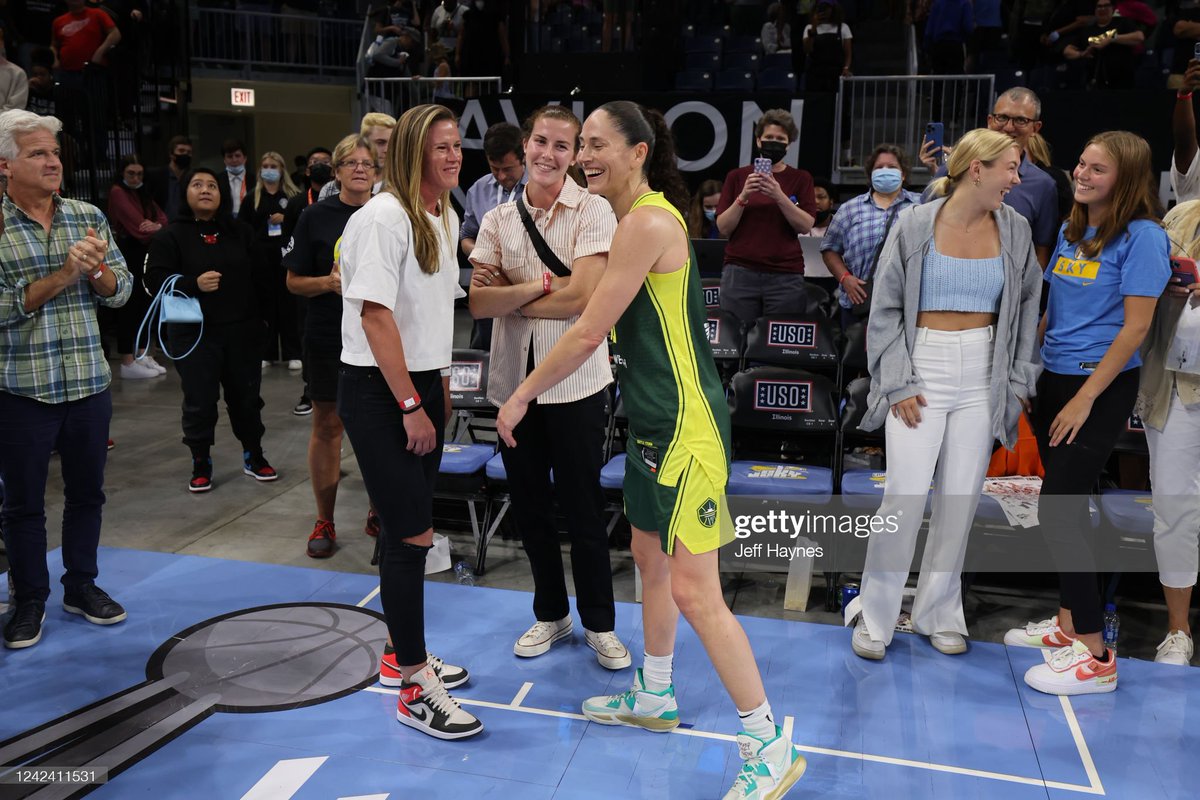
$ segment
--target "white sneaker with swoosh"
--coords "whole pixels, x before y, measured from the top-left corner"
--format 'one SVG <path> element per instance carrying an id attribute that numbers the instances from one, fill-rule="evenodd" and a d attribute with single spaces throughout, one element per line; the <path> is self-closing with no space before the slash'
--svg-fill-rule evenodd
<path id="1" fill-rule="evenodd" d="M 439 739 L 452 740 L 470 737 L 482 731 L 483 725 L 476 717 L 461 708 L 456 700 L 448 694 L 444 685 L 430 664 L 401 684 L 396 718 L 401 723 Z"/>

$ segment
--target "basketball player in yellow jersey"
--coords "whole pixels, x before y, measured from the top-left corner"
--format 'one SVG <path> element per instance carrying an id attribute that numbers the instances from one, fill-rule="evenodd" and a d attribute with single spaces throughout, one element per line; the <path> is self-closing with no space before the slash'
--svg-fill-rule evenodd
<path id="1" fill-rule="evenodd" d="M 670 668 L 680 611 L 698 635 L 739 712 L 743 728 L 736 740 L 745 763 L 724 800 L 778 800 L 804 773 L 805 760 L 775 723 L 746 634 L 723 601 L 716 550 L 724 541 L 720 533 L 729 460 L 729 418 L 703 329 L 705 319 L 700 283 L 683 220 L 676 210 L 687 198 L 676 164 L 671 134 L 660 114 L 622 100 L 599 107 L 584 123 L 579 161 L 587 177 L 589 192 L 608 198 L 619 221 L 605 272 L 582 315 L 500 409 L 497 430 L 511 448 L 520 445 L 512 437 L 531 400 L 575 371 L 615 328 L 614 350 L 630 425 L 624 486 L 625 509 L 633 530 L 632 552 L 642 575 L 645 660 L 629 692 L 590 699 L 583 704 L 583 713 L 594 722 L 667 732 L 680 724 Z"/>

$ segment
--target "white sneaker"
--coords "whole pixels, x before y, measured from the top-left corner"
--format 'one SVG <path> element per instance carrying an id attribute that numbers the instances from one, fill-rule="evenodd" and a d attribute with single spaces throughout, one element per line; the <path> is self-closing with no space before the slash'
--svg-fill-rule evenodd
<path id="1" fill-rule="evenodd" d="M 134 362 L 130 364 L 121 364 L 120 369 L 120 377 L 124 380 L 135 380 L 148 379 L 158 377 L 159 373 L 147 364 Z"/>
<path id="2" fill-rule="evenodd" d="M 1182 666 L 1189 666 L 1194 653 L 1194 645 L 1192 637 L 1178 630 L 1170 632 L 1157 649 L 1154 662 Z"/>
<path id="3" fill-rule="evenodd" d="M 628 690 L 616 695 L 591 697 L 582 703 L 582 713 L 591 721 L 606 725 L 621 725 L 640 728 L 653 732 L 667 732 L 678 727 L 680 723 L 673 683 L 657 693 L 646 689 L 642 668 L 635 670 L 633 686 Z"/>
<path id="4" fill-rule="evenodd" d="M 1117 687 L 1117 660 L 1115 654 L 1109 649 L 1107 662 L 1100 662 L 1082 641 L 1074 640 L 1071 645 L 1057 650 L 1046 663 L 1031 667 L 1024 675 L 1024 683 L 1037 690 L 1052 695 L 1074 695 L 1113 692 Z"/>
<path id="5" fill-rule="evenodd" d="M 733 785 L 722 800 L 777 800 L 785 795 L 806 770 L 806 758 L 782 735 L 782 731 L 777 725 L 775 738 L 766 742 L 746 732 L 739 733 L 737 737 L 738 748 L 745 762 Z"/>
<path id="6" fill-rule="evenodd" d="M 1074 640 L 1064 634 L 1058 624 L 1058 617 L 1054 617 L 1037 622 L 1029 622 L 1025 627 L 1010 629 L 1004 637 L 1004 644 L 1011 646 L 1057 649 L 1070 646 Z"/>
<path id="7" fill-rule="evenodd" d="M 573 628 L 572 617 L 568 616 L 560 620 L 553 622 L 538 621 L 522 635 L 514 646 L 514 654 L 521 657 L 535 657 L 548 652 L 554 643 L 571 635 Z"/>
<path id="8" fill-rule="evenodd" d="M 872 639 L 861 615 L 854 629 L 852 639 L 852 648 L 854 653 L 865 659 L 876 660 L 882 660 L 886 652 L 886 644 L 881 641 Z"/>
<path id="9" fill-rule="evenodd" d="M 287 362 L 287 369 L 291 371 L 300 371 L 303 367 L 302 361 L 299 359 L 292 359 Z"/>
<path id="10" fill-rule="evenodd" d="M 465 738 L 479 733 L 483 728 L 482 723 L 474 716 L 461 708 L 458 703 L 448 694 L 444 685 L 430 664 L 414 675 L 410 681 L 401 684 L 397 709 L 397 718 L 399 722 L 439 739 L 450 740 Z"/>
<path id="11" fill-rule="evenodd" d="M 160 364 L 150 355 L 144 355 L 140 362 L 149 366 L 160 374 L 166 374 L 167 369 Z"/>
<path id="12" fill-rule="evenodd" d="M 261 360 L 261 368 L 265 370 L 266 369 L 273 365 L 273 362 L 265 360 Z"/>
<path id="13" fill-rule="evenodd" d="M 931 645 L 937 650 L 944 654 L 953 655 L 965 653 L 968 648 L 966 640 L 960 633 L 954 632 L 939 632 L 933 634 L 929 637 Z"/>
<path id="14" fill-rule="evenodd" d="M 596 652 L 598 662 L 604 667 L 611 670 L 619 670 L 631 666 L 631 657 L 627 649 L 613 631 L 599 632 L 590 631 L 585 628 L 585 643 Z"/>

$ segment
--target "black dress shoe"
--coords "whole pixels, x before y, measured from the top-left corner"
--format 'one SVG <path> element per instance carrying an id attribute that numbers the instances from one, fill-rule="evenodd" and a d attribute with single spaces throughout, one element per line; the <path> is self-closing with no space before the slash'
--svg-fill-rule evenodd
<path id="1" fill-rule="evenodd" d="M 25 601 L 17 604 L 13 613 L 3 632 L 5 648 L 18 649 L 30 647 L 38 643 L 41 637 L 42 624 L 45 618 L 45 601 Z"/>
<path id="2" fill-rule="evenodd" d="M 123 607 L 92 582 L 65 592 L 63 603 L 64 610 L 69 613 L 81 615 L 88 621 L 98 625 L 111 625 L 125 620 L 127 615 Z"/>

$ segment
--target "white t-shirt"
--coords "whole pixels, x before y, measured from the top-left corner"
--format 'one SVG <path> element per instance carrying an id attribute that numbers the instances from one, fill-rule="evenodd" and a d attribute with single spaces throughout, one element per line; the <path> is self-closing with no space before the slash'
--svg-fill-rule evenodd
<path id="1" fill-rule="evenodd" d="M 1171 186 L 1175 193 L 1177 203 L 1182 203 L 1191 200 L 1200 199 L 1200 151 L 1198 151 L 1188 168 L 1186 174 L 1178 172 L 1174 153 L 1172 154 L 1170 176 Z"/>
<path id="2" fill-rule="evenodd" d="M 819 24 L 816 28 L 816 35 L 830 34 L 834 34 L 838 33 L 838 27 L 832 24 Z M 840 35 L 843 40 L 851 40 L 853 37 L 850 28 L 846 23 L 842 23 L 840 27 Z M 806 25 L 802 34 L 806 39 L 809 33 L 813 26 L 811 25 Z"/>
<path id="3" fill-rule="evenodd" d="M 446 368 L 452 361 L 454 303 L 456 298 L 465 295 L 458 285 L 458 265 L 454 247 L 459 235 L 459 220 L 453 208 L 446 208 L 450 231 L 446 231 L 441 217 L 428 215 L 439 238 L 439 271 L 432 274 L 423 273 L 417 262 L 410 219 L 394 195 L 385 191 L 373 198 L 351 217 L 342 235 L 340 264 L 343 304 L 341 361 L 358 366 L 378 366 L 363 330 L 361 316 L 364 301 L 374 302 L 391 310 L 401 337 L 408 370 L 414 372 Z"/>

